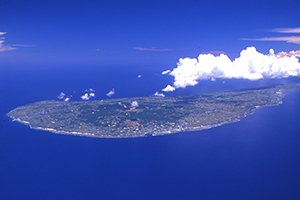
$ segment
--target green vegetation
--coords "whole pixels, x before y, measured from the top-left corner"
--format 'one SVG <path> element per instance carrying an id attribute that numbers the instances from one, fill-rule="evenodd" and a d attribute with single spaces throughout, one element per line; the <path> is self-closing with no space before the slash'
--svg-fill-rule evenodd
<path id="1" fill-rule="evenodd" d="M 8 113 L 8 116 L 15 120 L 28 125 L 32 128 L 50 131 L 57 133 L 83 135 L 95 137 L 135 137 L 149 135 L 149 134 L 156 135 L 168 134 L 177 132 L 206 129 L 226 123 L 232 122 L 253 112 L 260 107 L 265 106 L 276 105 L 280 103 L 283 96 L 282 91 L 285 89 L 296 88 L 300 85 L 284 85 L 270 88 L 242 91 L 197 95 L 178 96 L 165 98 L 161 97 L 146 97 L 115 99 L 96 101 L 67 102 L 55 101 L 46 101 L 38 102 L 28 105 L 19 107 Z M 131 107 L 132 102 L 137 102 L 139 106 Z"/>

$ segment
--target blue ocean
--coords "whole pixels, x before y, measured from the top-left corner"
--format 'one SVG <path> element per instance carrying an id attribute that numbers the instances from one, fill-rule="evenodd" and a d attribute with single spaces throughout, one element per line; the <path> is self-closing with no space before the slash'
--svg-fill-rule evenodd
<path id="1" fill-rule="evenodd" d="M 78 66 L 5 66 L 0 69 L 0 200 L 31 199 L 55 200 L 108 199 L 250 199 L 300 199 L 300 89 L 286 90 L 283 104 L 262 108 L 238 122 L 227 124 L 214 128 L 201 131 L 179 133 L 155 137 L 112 139 L 94 138 L 57 134 L 31 129 L 27 126 L 10 120 L 5 114 L 16 107 L 44 100 L 60 100 L 56 97 L 62 92 L 71 97 L 70 101 L 81 101 L 80 96 L 91 88 L 95 91 L 96 97 L 89 100 L 144 96 L 150 96 L 172 82 L 174 78 L 160 73 L 168 68 L 164 66 Z M 196 93 L 207 93 L 270 86 L 275 84 L 300 83 L 300 78 L 252 81 L 238 80 L 200 81 L 197 86 L 179 89 L 172 93 L 166 93 L 166 96 Z M 111 98 L 105 95 L 114 87 L 115 93 Z"/>

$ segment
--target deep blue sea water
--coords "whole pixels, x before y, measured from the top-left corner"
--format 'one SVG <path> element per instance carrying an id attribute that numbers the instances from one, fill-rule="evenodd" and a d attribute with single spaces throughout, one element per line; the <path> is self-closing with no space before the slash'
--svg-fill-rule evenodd
<path id="1" fill-rule="evenodd" d="M 55 134 L 48 132 L 33 130 L 26 126 L 16 122 L 12 122 L 5 114 L 18 106 L 44 100 L 56 99 L 61 91 L 74 97 L 70 100 L 79 100 L 85 89 L 93 88 L 96 92 L 96 100 L 108 98 L 105 94 L 114 88 L 116 93 L 112 98 L 143 96 L 149 96 L 172 82 L 172 76 L 163 76 L 159 73 L 167 68 L 163 66 L 95 66 L 17 67 L 13 66 L 0 69 L 0 200 L 24 199 L 125 199 L 300 199 L 300 89 L 289 90 L 281 105 L 263 108 L 237 122 L 206 130 L 155 137 L 119 139 L 105 139 Z M 256 81 L 232 80 L 202 81 L 195 87 L 189 87 L 168 95 L 225 91 L 267 86 L 278 83 L 300 83 L 299 77 L 289 79 Z M 136 77 L 142 75 L 141 79 Z"/>

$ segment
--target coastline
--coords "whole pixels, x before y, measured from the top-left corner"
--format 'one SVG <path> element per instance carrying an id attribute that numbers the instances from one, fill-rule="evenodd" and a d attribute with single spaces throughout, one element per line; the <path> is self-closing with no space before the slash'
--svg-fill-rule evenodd
<path id="1" fill-rule="evenodd" d="M 69 135 L 86 137 L 99 138 L 115 139 L 118 138 L 122 139 L 123 138 L 139 138 L 152 136 L 152 137 L 168 135 L 178 133 L 190 132 L 195 131 L 200 131 L 210 129 L 224 125 L 228 124 L 233 123 L 239 122 L 242 118 L 246 118 L 248 115 L 252 115 L 258 109 L 269 106 L 277 106 L 283 103 L 282 101 L 277 104 L 272 105 L 268 105 L 261 107 L 256 108 L 253 112 L 245 114 L 245 115 L 239 118 L 236 118 L 230 121 L 227 121 L 215 124 L 207 125 L 201 125 L 201 127 L 197 126 L 198 127 L 181 128 L 181 129 L 177 131 L 173 131 L 165 132 L 167 131 L 156 133 L 147 133 L 143 135 L 127 136 L 106 136 L 96 135 L 92 133 L 76 132 L 60 131 L 50 128 L 36 127 L 30 126 L 29 122 L 20 120 L 19 118 L 15 119 L 10 116 L 7 113 L 7 116 L 11 118 L 13 123 L 15 121 L 28 126 L 32 129 L 50 132 L 56 134 Z"/>
<path id="2" fill-rule="evenodd" d="M 76 102 L 44 101 L 38 102 L 24 106 L 20 106 L 6 114 L 9 117 L 14 121 L 27 125 L 32 129 L 41 130 L 59 134 L 82 136 L 100 138 L 131 138 L 140 137 L 159 136 L 182 132 L 199 131 L 209 129 L 227 124 L 236 122 L 250 114 L 252 114 L 258 109 L 268 106 L 273 106 L 282 104 L 282 98 L 286 95 L 281 92 L 286 89 L 290 89 L 299 87 L 299 85 L 288 85 L 286 86 L 279 86 L 267 89 L 263 89 L 237 92 L 212 93 L 210 97 L 198 95 L 199 96 L 180 96 L 177 98 L 158 98 L 154 101 L 146 97 L 128 98 L 123 98 L 123 102 L 128 102 L 139 99 L 153 110 L 153 114 L 157 115 L 164 104 L 170 104 L 174 110 L 177 106 L 187 106 L 191 105 L 187 100 L 193 103 L 190 107 L 181 107 L 187 109 L 182 116 L 173 122 L 169 121 L 161 122 L 150 119 L 155 121 L 144 122 L 128 119 L 124 127 L 104 126 L 98 126 L 87 121 L 78 122 L 75 120 L 87 120 L 84 118 L 77 117 L 78 113 L 89 111 L 87 110 L 73 110 L 77 108 L 83 109 L 79 106 L 101 106 L 105 109 L 114 103 L 120 104 L 121 99 L 103 100 L 91 102 Z M 118 115 L 123 114 L 123 116 L 138 113 L 144 113 L 140 108 L 133 108 L 129 110 L 118 111 Z M 173 110 L 176 111 L 174 117 L 183 111 Z M 109 121 L 110 117 L 115 115 L 109 115 L 107 119 L 109 123 L 114 123 Z M 51 112 L 58 112 L 59 109 L 59 113 L 51 116 Z M 125 119 L 120 119 L 119 123 L 124 123 Z M 110 108 L 112 112 L 115 107 Z M 69 118 L 71 114 L 74 118 Z M 166 111 L 170 113 L 174 111 Z M 64 112 L 70 113 L 66 115 Z M 104 115 L 105 119 L 108 116 Z"/>

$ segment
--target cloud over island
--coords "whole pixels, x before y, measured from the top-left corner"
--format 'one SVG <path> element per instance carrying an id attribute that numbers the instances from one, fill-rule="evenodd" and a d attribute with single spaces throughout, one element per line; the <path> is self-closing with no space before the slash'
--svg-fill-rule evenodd
<path id="1" fill-rule="evenodd" d="M 106 96 L 110 97 L 115 94 L 115 89 L 114 88 L 110 90 L 106 95 Z"/>
<path id="2" fill-rule="evenodd" d="M 198 84 L 199 80 L 207 80 L 211 79 L 214 80 L 219 78 L 228 79 L 234 78 L 241 79 L 255 80 L 271 78 L 285 78 L 291 76 L 300 76 L 300 64 L 298 58 L 290 53 L 285 55 L 281 51 L 280 55 L 276 55 L 273 49 L 270 49 L 269 54 L 263 54 L 257 51 L 255 47 L 249 47 L 240 52 L 240 56 L 234 60 L 232 62 L 227 55 L 222 54 L 218 56 L 215 56 L 211 54 L 201 54 L 196 58 L 180 58 L 176 68 L 167 73 L 174 77 L 174 81 L 173 86 L 169 85 L 161 90 L 166 92 L 173 91 L 177 88 L 184 88 L 187 86 L 193 86 Z"/>

